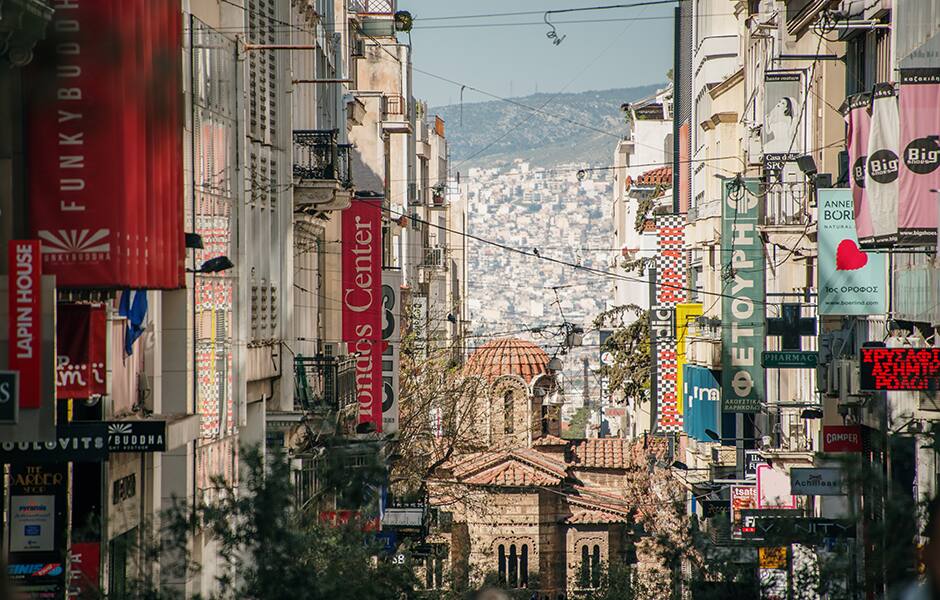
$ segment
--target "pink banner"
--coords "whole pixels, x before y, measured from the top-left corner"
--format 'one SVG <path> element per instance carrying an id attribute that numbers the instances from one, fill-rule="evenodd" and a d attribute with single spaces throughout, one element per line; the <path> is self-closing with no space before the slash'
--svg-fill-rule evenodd
<path id="1" fill-rule="evenodd" d="M 899 244 L 908 245 L 935 244 L 937 239 L 939 194 L 930 190 L 940 188 L 940 102 L 940 69 L 914 69 L 901 71 L 899 101 L 901 163 L 899 176 L 898 223 Z"/>
<path id="2" fill-rule="evenodd" d="M 342 323 L 343 339 L 349 346 L 348 351 L 356 355 L 356 383 L 359 406 L 359 425 L 373 423 L 376 432 L 382 432 L 382 398 L 383 384 L 381 368 L 382 298 L 381 290 L 382 244 L 381 224 L 382 218 L 382 198 L 354 198 L 351 207 L 342 212 Z"/>
<path id="3" fill-rule="evenodd" d="M 844 114 L 847 125 L 847 147 L 849 158 L 849 181 L 852 192 L 854 208 L 855 224 L 859 240 L 865 239 L 870 240 L 873 236 L 870 213 L 865 188 L 865 180 L 869 132 L 871 120 L 869 112 L 870 94 L 857 94 L 847 98 L 844 108 Z"/>

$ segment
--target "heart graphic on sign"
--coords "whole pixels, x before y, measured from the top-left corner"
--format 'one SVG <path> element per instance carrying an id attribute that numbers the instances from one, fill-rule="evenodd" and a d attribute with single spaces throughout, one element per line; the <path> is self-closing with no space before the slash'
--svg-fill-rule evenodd
<path id="1" fill-rule="evenodd" d="M 836 257 L 836 269 L 845 271 L 848 270 L 856 270 L 865 266 L 868 261 L 868 255 L 860 250 L 854 240 L 846 239 L 840 242 L 837 248 Z"/>

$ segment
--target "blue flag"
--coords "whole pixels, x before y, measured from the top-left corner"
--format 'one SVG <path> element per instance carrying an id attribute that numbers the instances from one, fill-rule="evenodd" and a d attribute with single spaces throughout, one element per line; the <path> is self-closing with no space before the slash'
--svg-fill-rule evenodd
<path id="1" fill-rule="evenodd" d="M 126 355 L 132 355 L 134 342 L 143 334 L 144 330 L 143 324 L 145 319 L 148 307 L 147 294 L 147 290 L 128 290 L 123 291 L 119 300 L 118 315 L 125 317 L 128 321 L 124 341 L 124 350 Z M 130 298 L 133 293 L 133 299 Z"/>

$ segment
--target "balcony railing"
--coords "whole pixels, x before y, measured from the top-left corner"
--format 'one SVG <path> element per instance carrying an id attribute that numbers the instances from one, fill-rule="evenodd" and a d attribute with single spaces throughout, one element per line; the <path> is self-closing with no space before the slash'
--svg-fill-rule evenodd
<path id="1" fill-rule="evenodd" d="M 294 405 L 295 409 L 307 412 L 320 411 L 338 411 L 356 404 L 355 360 L 351 357 L 339 357 L 318 355 L 314 357 L 307 357 L 299 355 L 295 358 L 295 386 Z"/>
<path id="2" fill-rule="evenodd" d="M 349 0 L 349 11 L 360 14 L 394 14 L 396 11 L 396 4 L 395 0 Z"/>
<path id="3" fill-rule="evenodd" d="M 406 106 L 404 99 L 401 95 L 385 95 L 383 98 L 383 115 L 386 120 L 399 120 L 404 118 Z"/>
<path id="4" fill-rule="evenodd" d="M 337 144 L 337 130 L 294 130 L 293 135 L 293 175 L 295 179 L 306 180 L 328 180 L 337 181 L 347 188 L 351 186 L 351 180 L 349 154 L 350 145 Z"/>
<path id="5" fill-rule="evenodd" d="M 763 187 L 765 193 L 761 218 L 761 224 L 767 226 L 801 226 L 810 223 L 811 217 L 809 206 L 809 201 L 811 196 L 809 185 L 804 182 L 782 182 Z"/>

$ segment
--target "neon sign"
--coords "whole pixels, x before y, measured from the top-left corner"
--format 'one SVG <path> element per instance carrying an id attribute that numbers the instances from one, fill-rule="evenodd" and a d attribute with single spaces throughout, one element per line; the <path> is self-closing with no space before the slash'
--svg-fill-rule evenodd
<path id="1" fill-rule="evenodd" d="M 940 387 L 940 348 L 894 348 L 875 347 L 860 349 L 860 377 L 861 389 L 869 391 L 937 391 Z"/>

